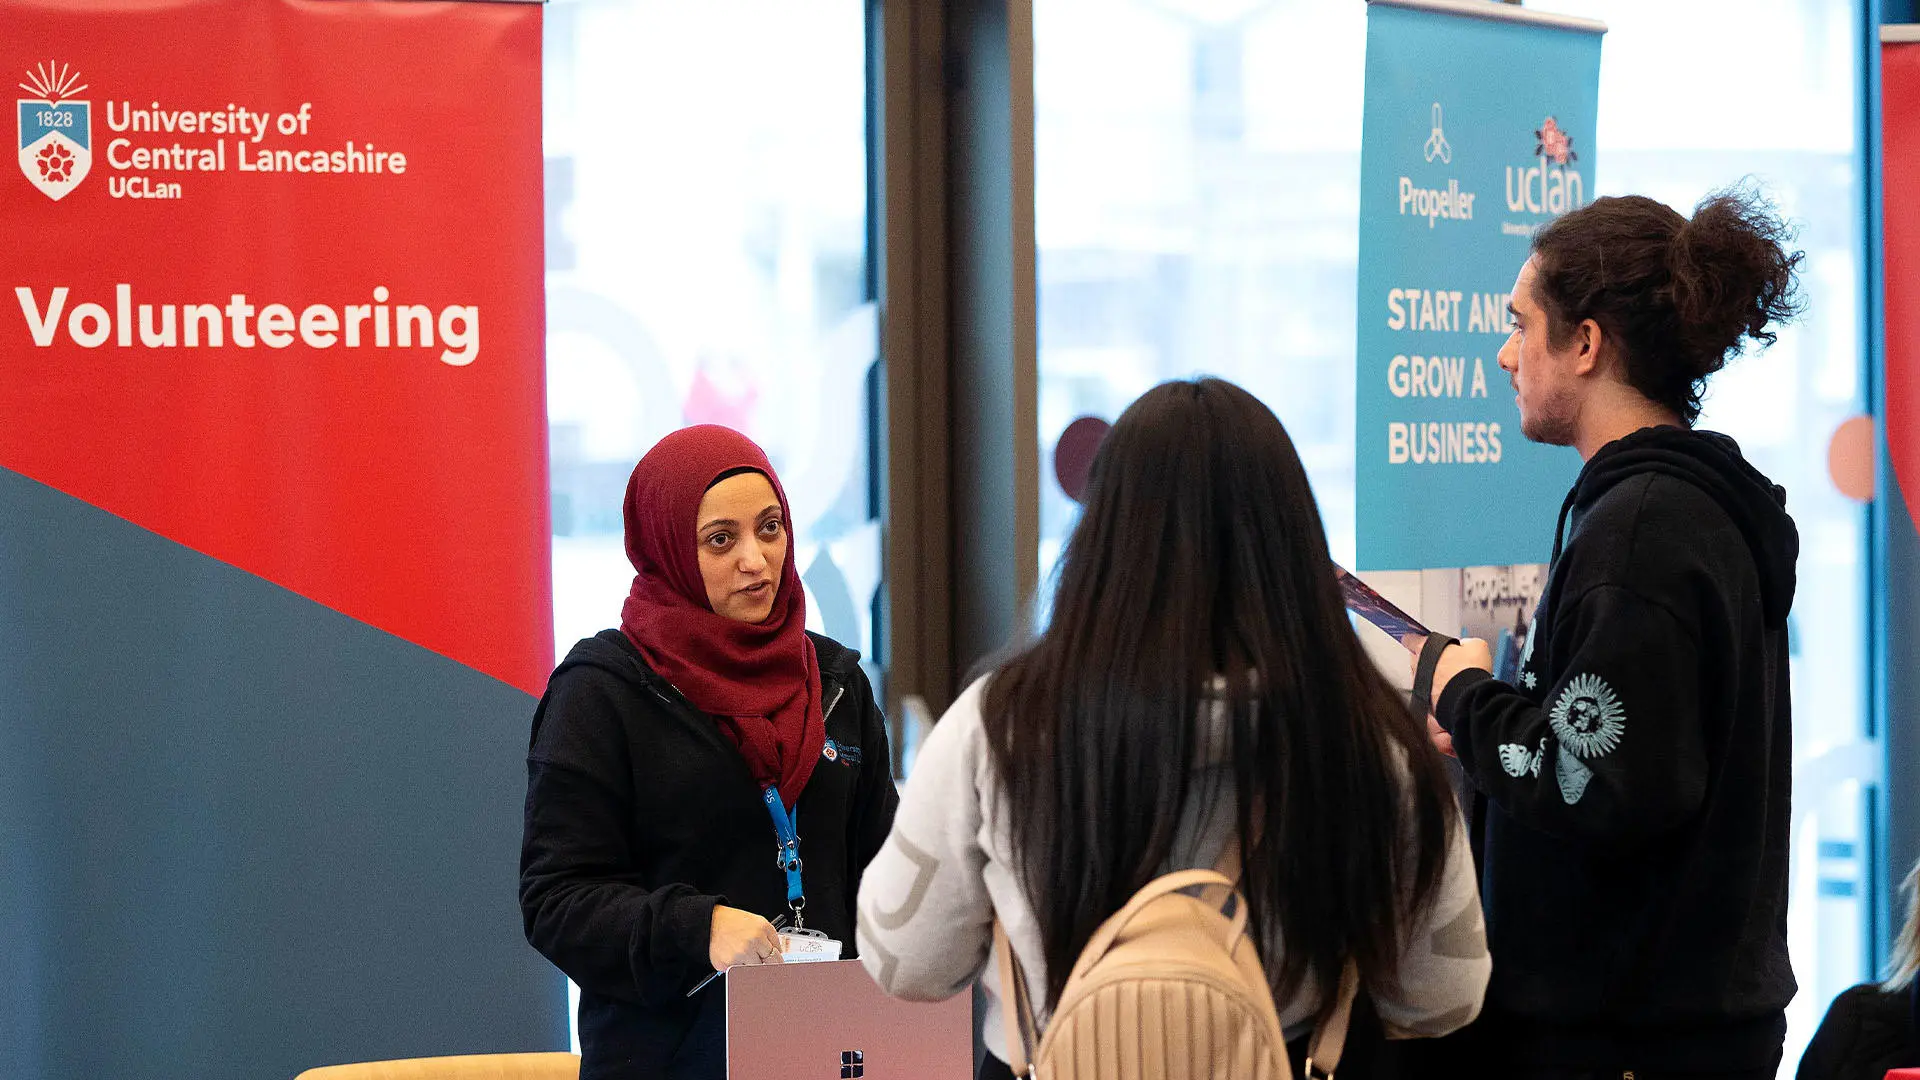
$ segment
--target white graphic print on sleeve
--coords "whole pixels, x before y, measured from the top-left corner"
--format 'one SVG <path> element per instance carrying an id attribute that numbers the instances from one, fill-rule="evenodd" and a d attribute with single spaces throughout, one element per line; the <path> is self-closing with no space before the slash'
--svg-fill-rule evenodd
<path id="1" fill-rule="evenodd" d="M 1625 714 L 1623 704 L 1605 681 L 1592 674 L 1574 676 L 1565 686 L 1550 712 L 1550 724 L 1561 745 L 1580 757 L 1590 759 L 1604 756 L 1617 747 L 1623 735 Z"/>
<path id="2" fill-rule="evenodd" d="M 1544 756 L 1545 737 L 1542 737 L 1540 749 L 1530 751 L 1522 744 L 1501 744 L 1498 749 L 1503 769 L 1508 775 L 1517 779 L 1531 775 L 1537 778 Z"/>
<path id="3" fill-rule="evenodd" d="M 1538 687 L 1538 678 L 1535 672 L 1529 669 L 1534 650 L 1539 624 L 1538 609 L 1536 608 L 1533 618 L 1529 621 L 1522 650 L 1517 667 L 1520 672 L 1519 681 L 1524 688 L 1531 691 Z"/>
<path id="4" fill-rule="evenodd" d="M 1571 806 L 1579 802 L 1594 774 L 1579 758 L 1568 752 L 1557 754 L 1555 771 L 1563 801 Z"/>

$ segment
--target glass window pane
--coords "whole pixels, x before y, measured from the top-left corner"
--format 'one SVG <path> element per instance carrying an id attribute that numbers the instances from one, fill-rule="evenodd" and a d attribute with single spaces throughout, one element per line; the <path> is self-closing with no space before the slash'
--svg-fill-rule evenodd
<path id="1" fill-rule="evenodd" d="M 880 574 L 879 533 L 870 487 L 869 387 L 877 354 L 877 316 L 868 290 L 865 13 L 859 2 L 793 4 L 764 0 L 723 5 L 561 0 L 547 5 L 546 105 L 549 412 L 552 456 L 556 654 L 581 637 L 615 624 L 632 575 L 622 545 L 620 506 L 633 462 L 664 434 L 685 424 L 711 422 L 738 428 L 765 447 L 789 492 L 811 626 L 873 657 L 871 609 Z"/>
<path id="2" fill-rule="evenodd" d="M 1036 200 L 1040 313 L 1041 569 L 1044 579 L 1072 522 L 1073 506 L 1052 479 L 1051 450 L 1067 423 L 1088 413 L 1111 419 L 1133 398 L 1161 380 L 1205 372 L 1231 379 L 1263 398 L 1285 422 L 1308 468 L 1337 558 L 1350 561 L 1353 549 L 1353 410 L 1359 151 L 1365 23 L 1365 5 L 1320 2 L 1035 0 Z"/>

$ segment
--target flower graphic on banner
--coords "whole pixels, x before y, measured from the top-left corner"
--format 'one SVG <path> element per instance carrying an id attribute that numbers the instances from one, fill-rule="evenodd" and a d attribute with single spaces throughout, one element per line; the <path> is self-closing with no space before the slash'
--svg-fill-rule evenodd
<path id="1" fill-rule="evenodd" d="M 1577 155 L 1572 148 L 1572 136 L 1559 127 L 1555 118 L 1551 116 L 1545 118 L 1540 129 L 1534 133 L 1538 141 L 1535 152 L 1536 156 L 1543 157 L 1563 166 L 1577 159 Z"/>
<path id="2" fill-rule="evenodd" d="M 47 143 L 36 156 L 36 163 L 42 178 L 55 183 L 62 183 L 70 178 L 74 156 L 63 146 L 57 143 Z"/>

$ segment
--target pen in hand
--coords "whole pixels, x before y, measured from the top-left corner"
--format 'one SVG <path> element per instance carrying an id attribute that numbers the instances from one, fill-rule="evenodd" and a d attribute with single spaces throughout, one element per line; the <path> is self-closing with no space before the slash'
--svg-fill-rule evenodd
<path id="1" fill-rule="evenodd" d="M 707 975 L 690 989 L 686 995 L 687 998 L 691 998 L 721 975 L 723 970 L 715 970 Z M 786 914 L 781 914 L 771 921 L 771 926 L 777 931 L 782 930 L 786 927 L 787 918 Z"/>

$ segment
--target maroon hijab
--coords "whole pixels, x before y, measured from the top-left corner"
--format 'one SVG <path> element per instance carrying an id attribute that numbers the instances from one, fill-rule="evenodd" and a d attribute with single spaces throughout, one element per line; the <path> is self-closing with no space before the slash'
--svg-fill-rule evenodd
<path id="1" fill-rule="evenodd" d="M 704 494 L 723 474 L 747 468 L 763 473 L 772 485 L 789 531 L 791 518 L 785 493 L 763 451 L 744 435 L 724 427 L 702 424 L 666 435 L 637 465 L 630 478 L 624 506 L 626 550 L 637 573 L 622 612 L 622 630 L 652 668 L 698 708 L 716 718 L 724 734 L 738 747 L 758 784 L 777 784 L 784 802 L 791 808 L 804 788 L 822 752 L 825 740 L 820 678 L 814 645 L 805 633 L 806 610 L 792 534 L 770 617 L 760 625 L 740 622 L 712 612 L 697 556 L 697 511 Z"/>

